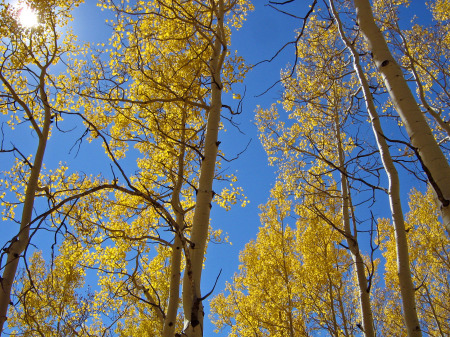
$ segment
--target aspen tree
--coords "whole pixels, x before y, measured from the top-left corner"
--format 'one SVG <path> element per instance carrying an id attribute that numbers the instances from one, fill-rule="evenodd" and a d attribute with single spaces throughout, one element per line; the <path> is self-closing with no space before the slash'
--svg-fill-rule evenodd
<path id="1" fill-rule="evenodd" d="M 180 328 L 179 292 L 180 272 L 185 269 L 183 301 L 185 321 L 194 321 L 184 333 L 202 334 L 202 310 L 200 288 L 200 277 L 208 238 L 216 238 L 220 235 L 209 229 L 209 211 L 214 194 L 212 184 L 214 179 L 236 179 L 217 174 L 218 132 L 221 127 L 222 91 L 231 89 L 231 85 L 242 78 L 244 69 L 240 57 L 231 57 L 228 50 L 231 27 L 239 28 L 251 6 L 245 1 L 150 1 L 130 5 L 125 2 L 103 1 L 101 5 L 116 12 L 109 50 L 93 55 L 91 62 L 80 61 L 74 64 L 71 75 L 79 81 L 67 84 L 64 89 L 77 97 L 77 104 L 84 108 L 83 119 L 90 135 L 88 139 L 100 138 L 113 164 L 114 179 L 111 190 L 81 198 L 71 207 L 66 207 L 60 214 L 61 219 L 66 217 L 75 233 L 76 241 L 69 232 L 63 241 L 76 250 L 79 245 L 90 252 L 89 259 L 80 262 L 86 269 L 99 270 L 98 282 L 100 289 L 94 293 L 94 303 L 109 303 L 101 307 L 92 307 L 93 312 L 98 312 L 91 325 L 98 334 L 117 329 L 128 335 L 149 334 L 171 336 Z M 130 143 L 139 151 L 135 174 L 128 175 L 119 160 L 128 160 Z M 235 202 L 240 189 L 235 187 L 218 192 L 217 204 L 226 207 Z M 104 323 L 107 318 L 116 323 L 109 327 Z"/>
<path id="2" fill-rule="evenodd" d="M 12 126 L 26 121 L 37 137 L 36 149 L 32 160 L 28 155 L 22 159 L 29 167 L 24 169 L 26 178 L 24 194 L 18 200 L 22 204 L 20 226 L 16 235 L 5 245 L 6 260 L 2 266 L 2 273 L 0 293 L 0 331 L 3 331 L 9 305 L 11 301 L 11 289 L 15 278 L 18 265 L 23 253 L 29 244 L 30 225 L 33 215 L 33 207 L 37 194 L 44 195 L 45 190 L 40 184 L 40 176 L 48 140 L 51 133 L 51 125 L 56 117 L 53 109 L 68 109 L 71 102 L 64 99 L 58 91 L 58 87 L 64 78 L 49 74 L 54 66 L 59 63 L 66 53 L 75 52 L 75 37 L 69 31 L 62 39 L 62 34 L 58 30 L 66 25 L 71 18 L 71 10 L 79 5 L 81 1 L 72 1 L 68 3 L 61 1 L 28 1 L 17 5 L 28 6 L 37 13 L 37 26 L 26 27 L 24 23 L 18 22 L 18 8 L 14 9 L 3 0 L 0 4 L 1 36 L 1 62 L 0 75 L 2 103 L 1 108 L 3 114 L 11 114 L 11 119 L 8 124 Z M 9 210 L 6 219 L 13 216 L 13 206 Z M 13 148 L 17 153 L 21 153 L 19 149 Z M 13 186 L 12 190 L 19 188 Z"/>
<path id="3" fill-rule="evenodd" d="M 215 165 L 219 146 L 218 135 L 220 124 L 220 117 L 222 105 L 222 94 L 223 86 L 221 74 L 227 52 L 229 42 L 225 28 L 226 1 L 220 0 L 211 3 L 210 14 L 214 21 L 214 37 L 211 41 L 211 58 L 209 63 L 211 86 L 211 96 L 206 127 L 205 142 L 201 162 L 200 174 L 196 191 L 196 202 L 190 239 L 190 247 L 186 252 L 188 261 L 183 284 L 183 304 L 185 325 L 184 331 L 188 337 L 203 336 L 203 321 L 204 315 L 200 285 L 209 226 L 210 209 L 214 191 L 212 185 L 215 173 Z"/>
<path id="4" fill-rule="evenodd" d="M 397 264 L 405 321 L 408 331 L 413 331 L 415 328 L 420 326 L 417 316 L 414 283 L 413 285 L 409 263 L 409 256 L 407 240 L 402 207 L 400 197 L 400 181 L 390 153 L 389 147 L 384 137 L 383 132 L 366 76 L 359 61 L 359 56 L 354 46 L 346 36 L 336 8 L 332 0 L 330 6 L 338 26 L 340 35 L 351 54 L 353 59 L 353 65 L 361 86 L 364 96 L 368 113 L 372 122 L 374 134 L 381 156 L 382 162 L 389 180 L 389 189 L 388 189 L 391 211 L 396 234 L 395 238 L 397 253 Z M 413 336 L 421 336 L 420 331 Z"/>
<path id="5" fill-rule="evenodd" d="M 361 311 L 363 332 L 366 337 L 375 336 L 372 308 L 370 298 L 370 288 L 367 281 L 365 261 L 364 261 L 358 245 L 358 232 L 355 226 L 352 234 L 350 217 L 352 205 L 351 204 L 350 190 L 345 165 L 345 152 L 344 154 L 340 128 L 340 119 L 338 113 L 336 112 L 335 122 L 336 139 L 336 143 L 338 154 L 341 176 L 341 182 L 342 204 L 343 232 L 352 255 L 355 265 L 356 276 L 358 281 L 358 285 Z"/>
<path id="6" fill-rule="evenodd" d="M 371 284 L 367 266 L 358 242 L 359 229 L 354 215 L 359 213 L 354 208 L 351 199 L 351 186 L 357 175 L 346 168 L 352 166 L 346 162 L 359 159 L 351 157 L 357 153 L 354 143 L 361 143 L 361 139 L 352 139 L 346 132 L 352 132 L 350 125 L 357 122 L 357 108 L 353 106 L 351 90 L 353 90 L 355 83 L 340 51 L 340 40 L 336 26 L 331 26 L 325 30 L 327 23 L 311 15 L 308 27 L 304 32 L 298 46 L 300 60 L 293 78 L 285 78 L 284 109 L 292 112 L 288 118 L 294 120 L 290 127 L 284 126 L 285 122 L 271 111 L 259 112 L 258 119 L 263 143 L 271 159 L 279 164 L 282 171 L 282 181 L 303 181 L 297 186 L 291 182 L 293 192 L 300 201 L 303 195 L 327 193 L 330 198 L 340 199 L 342 204 L 342 216 L 339 223 L 335 218 L 328 219 L 328 223 L 341 235 L 353 257 L 356 280 L 355 285 L 359 292 L 361 316 L 360 324 L 367 336 L 374 336 L 375 332 L 370 298 Z M 330 181 L 334 171 L 338 174 L 341 182 L 341 190 L 337 191 L 333 183 L 328 186 L 326 176 Z M 315 208 L 323 199 L 312 204 L 308 206 Z M 303 87 L 310 87 L 306 92 Z M 320 211 L 317 216 L 323 216 Z"/>
<path id="7" fill-rule="evenodd" d="M 354 186 L 357 180 L 375 190 L 377 189 L 388 193 L 394 224 L 386 242 L 389 247 L 389 256 L 386 260 L 387 275 L 390 277 L 389 282 L 396 283 L 398 273 L 402 283 L 400 287 L 405 306 L 404 314 L 400 313 L 400 302 L 398 298 L 394 301 L 397 309 L 396 316 L 387 315 L 392 304 L 383 301 L 381 292 L 376 293 L 375 305 L 387 303 L 385 312 L 383 307 L 374 308 L 374 319 L 377 323 L 376 331 L 382 331 L 383 335 L 404 335 L 407 329 L 409 335 L 421 335 L 416 305 L 424 299 L 424 316 L 419 315 L 420 320 L 427 316 L 427 321 L 433 322 L 433 327 L 425 331 L 439 335 L 445 335 L 445 329 L 441 319 L 446 317 L 446 305 L 432 296 L 433 292 L 426 293 L 427 284 L 422 282 L 423 292 L 419 296 L 420 286 L 412 283 L 412 275 L 417 280 L 421 279 L 413 264 L 410 270 L 410 261 L 420 261 L 421 257 L 428 261 L 423 254 L 430 248 L 420 252 L 420 248 L 414 251 L 414 259 L 409 255 L 407 237 L 412 229 L 405 221 L 400 201 L 399 177 L 385 137 L 375 107 L 373 95 L 378 94 L 379 86 L 374 85 L 375 72 L 367 73 L 370 65 L 363 70 L 363 65 L 359 61 L 359 57 L 364 55 L 359 48 L 365 48 L 364 43 L 357 39 L 357 34 L 346 37 L 342 34 L 344 45 L 354 59 L 353 70 L 347 69 L 346 74 L 351 75 L 353 79 L 344 84 L 355 91 L 347 97 L 354 97 L 350 104 L 354 109 L 349 108 L 344 102 L 338 100 L 339 104 L 332 102 L 318 99 L 324 91 L 331 91 L 332 85 L 328 85 L 327 78 L 331 81 L 343 78 L 339 71 L 339 65 L 348 64 L 347 51 L 338 43 L 332 46 L 342 58 L 337 57 L 337 63 L 324 59 L 327 34 L 336 28 L 329 24 L 316 25 L 324 30 L 310 37 L 302 30 L 303 37 L 307 36 L 305 49 L 297 46 L 298 72 L 286 71 L 282 74 L 285 86 L 291 89 L 285 91 L 282 103 L 286 111 L 292 111 L 302 103 L 312 106 L 303 119 L 298 118 L 302 114 L 292 112 L 287 119 L 280 118 L 274 104 L 271 109 L 258 111 L 258 123 L 262 132 L 261 137 L 269 156 L 269 162 L 278 164 L 280 171 L 277 183 L 284 185 L 285 193 L 304 202 L 302 206 L 310 211 L 326 202 L 327 198 L 336 197 L 336 187 L 328 183 L 333 170 L 341 173 L 341 180 L 347 180 L 349 186 Z M 342 142 L 348 152 L 348 163 L 344 160 L 336 161 L 336 153 L 327 146 L 332 143 L 329 130 L 335 130 L 325 122 L 329 115 L 323 114 L 320 119 L 313 109 L 326 111 L 332 106 L 355 113 L 356 119 L 360 117 L 364 108 L 359 107 L 359 102 L 363 102 L 367 109 L 372 123 L 355 125 L 359 135 L 372 126 L 378 150 L 366 155 L 375 159 L 379 151 L 389 179 L 389 188 L 385 189 L 369 180 L 361 181 L 358 176 L 346 171 L 345 167 L 351 167 L 350 162 L 357 159 L 351 157 L 351 148 L 366 141 L 360 138 L 355 138 L 347 142 L 349 134 L 345 133 Z M 227 286 L 228 296 L 219 295 L 214 303 L 214 309 L 219 318 L 216 322 L 217 327 L 230 326 L 234 334 L 275 334 L 276 330 L 267 331 L 264 323 L 272 322 L 271 313 L 263 317 L 256 308 L 252 311 L 251 299 L 254 288 L 246 287 L 245 273 L 234 278 L 234 283 Z M 312 50 L 322 57 L 314 62 L 308 59 L 308 54 Z M 434 293 L 445 291 L 446 285 L 437 281 Z M 317 195 L 317 200 L 305 204 L 307 196 Z M 439 272 L 445 276 L 448 272 L 444 262 Z M 441 0 L 432 8 L 446 8 Z M 431 231 L 421 233 L 423 241 L 427 241 L 426 237 Z M 298 80 L 292 74 L 303 79 L 301 84 L 294 83 Z M 322 130 L 316 128 L 317 125 L 328 125 Z M 326 197 L 319 198 L 319 188 Z M 396 289 L 386 293 L 393 297 Z M 380 228 L 386 228 L 385 222 L 380 222 Z M 322 164 L 315 163 L 315 159 L 323 160 Z M 344 15 L 352 15 L 351 11 L 347 12 L 343 11 Z M 262 294 L 257 294 L 255 298 L 264 298 Z M 434 243 L 434 234 L 430 234 L 430 238 Z M 368 151 L 371 142 L 365 143 Z M 306 180 L 304 184 L 297 183 L 302 179 Z M 314 17 L 309 22 L 314 27 Z M 309 71 L 314 67 L 318 68 L 315 72 Z M 345 159 L 346 155 L 341 153 L 340 158 Z M 406 324 L 400 321 L 406 316 Z M 338 2 L 330 1 L 331 7 Z M 429 69 L 429 74 L 433 74 L 434 70 Z M 307 146 L 311 141 L 315 146 Z M 415 297 L 416 291 L 419 297 L 416 301 Z M 372 167 L 380 169 L 375 163 Z M 322 65 L 322 59 L 328 68 Z M 445 97 L 445 91 L 439 98 Z M 381 94 L 376 99 L 383 99 Z M 423 207 L 425 214 L 428 207 Z M 296 149 L 298 154 L 292 155 Z M 325 77 L 319 77 L 323 72 Z M 349 127 L 346 132 L 352 132 Z M 323 169 L 328 164 L 328 170 Z M 343 2 L 345 6 L 350 2 Z M 262 275 L 261 271 L 255 274 Z M 363 93 L 363 99 L 359 96 Z M 342 120 L 352 119 L 348 117 Z M 439 246 L 444 245 L 440 241 Z M 251 263 L 247 263 L 243 269 Z M 261 252 L 265 249 L 260 247 Z M 305 216 L 305 212 L 300 215 Z"/>
<path id="8" fill-rule="evenodd" d="M 354 0 L 354 5 L 356 10 L 358 22 L 361 32 L 366 40 L 372 53 L 374 62 L 381 75 L 389 94 L 410 138 L 411 144 L 417 151 L 417 155 L 424 169 L 427 173 L 427 178 L 435 190 L 442 213 L 444 227 L 450 234 L 450 166 L 442 151 L 433 136 L 432 132 L 423 115 L 407 83 L 400 67 L 388 48 L 386 41 L 380 29 L 376 24 L 374 18 L 371 5 L 369 0 Z M 418 326 L 408 328 L 411 335 L 420 330 Z"/>

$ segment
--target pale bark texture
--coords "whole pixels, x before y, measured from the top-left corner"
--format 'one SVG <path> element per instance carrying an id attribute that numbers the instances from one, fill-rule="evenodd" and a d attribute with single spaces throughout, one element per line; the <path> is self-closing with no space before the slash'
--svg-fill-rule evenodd
<path id="1" fill-rule="evenodd" d="M 170 287 L 169 302 L 165 318 L 164 319 L 163 337 L 171 337 L 175 335 L 176 322 L 179 302 L 179 293 L 181 274 L 182 243 L 179 235 L 176 232 L 174 242 L 172 246 L 171 266 L 170 283 Z"/>
<path id="2" fill-rule="evenodd" d="M 212 2 L 212 14 L 216 16 L 215 39 L 212 43 L 212 57 L 209 64 L 211 75 L 211 100 L 208 112 L 204 150 L 201 166 L 199 182 L 191 234 L 189 251 L 186 255 L 187 261 L 183 284 L 183 304 L 185 325 L 184 332 L 188 337 L 196 337 L 203 336 L 203 324 L 204 314 L 200 287 L 201 277 L 208 235 L 210 211 L 212 206 L 211 202 L 214 194 L 212 187 L 215 174 L 215 168 L 218 150 L 218 133 L 220 125 L 220 119 L 222 104 L 222 90 L 221 73 L 227 50 L 226 33 L 224 27 L 224 1 Z"/>
<path id="3" fill-rule="evenodd" d="M 448 233 L 450 233 L 450 167 L 447 160 L 442 152 L 433 135 L 431 129 L 427 123 L 404 77 L 400 67 L 392 55 L 389 49 L 382 33 L 375 22 L 369 0 L 354 0 L 359 25 L 362 33 L 366 40 L 373 55 L 373 59 L 382 77 L 389 94 L 410 138 L 412 146 L 416 149 L 419 159 L 428 178 L 430 183 L 435 191 L 440 204 L 444 225 Z"/>
<path id="4" fill-rule="evenodd" d="M 38 183 L 50 129 L 51 121 L 51 113 L 50 108 L 45 91 L 45 85 L 44 80 L 46 67 L 41 73 L 39 88 L 40 97 L 43 103 L 44 115 L 44 121 L 41 129 L 36 125 L 35 130 L 38 136 L 39 141 L 29 179 L 27 183 L 21 219 L 20 228 L 16 237 L 12 239 L 11 243 L 6 250 L 7 258 L 1 281 L 0 294 L 0 333 L 3 332 L 4 323 L 6 323 L 8 307 L 11 302 L 11 290 L 16 274 L 18 265 L 21 255 L 29 244 L 30 223 L 32 219 L 33 208 L 36 194 L 38 187 Z M 5 83 L 6 80 L 2 76 L 1 80 Z M 10 92 L 14 93 L 14 89 L 10 88 Z"/>
<path id="5" fill-rule="evenodd" d="M 367 111 L 372 122 L 372 126 L 374 134 L 381 157 L 389 182 L 389 198 L 396 239 L 397 261 L 397 266 L 403 309 L 403 314 L 408 335 L 417 337 L 422 335 L 418 318 L 415 294 L 415 290 L 411 275 L 408 246 L 407 237 L 400 196 L 400 184 L 398 174 L 389 151 L 389 147 L 384 137 L 380 121 L 375 106 L 368 82 L 359 60 L 359 55 L 352 44 L 345 35 L 337 12 L 333 10 L 335 18 L 338 24 L 340 35 L 352 55 L 354 68 L 359 80 L 364 95 Z"/>

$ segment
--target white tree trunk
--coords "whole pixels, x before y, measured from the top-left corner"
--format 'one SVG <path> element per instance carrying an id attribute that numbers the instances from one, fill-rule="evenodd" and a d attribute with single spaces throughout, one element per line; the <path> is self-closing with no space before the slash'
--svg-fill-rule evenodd
<path id="1" fill-rule="evenodd" d="M 382 34 L 375 22 L 369 0 L 354 0 L 358 21 L 361 31 L 365 38 L 373 55 L 373 59 L 383 79 L 390 96 L 411 140 L 411 144 L 417 151 L 428 177 L 430 183 L 433 187 L 439 199 L 444 225 L 450 235 L 450 167 L 447 160 L 441 150 L 433 136 L 432 131 L 425 119 L 404 77 L 400 67 L 392 55 Z"/>
<path id="2" fill-rule="evenodd" d="M 164 319 L 163 337 L 173 337 L 175 334 L 177 316 L 179 301 L 179 292 L 181 276 L 182 244 L 181 239 L 178 232 L 176 232 L 174 242 L 172 246 L 171 267 L 170 281 L 169 296 L 169 302 L 165 318 Z"/>
<path id="3" fill-rule="evenodd" d="M 406 231 L 400 196 L 400 184 L 398 174 L 389 151 L 389 147 L 384 137 L 381 125 L 370 90 L 369 85 L 359 60 L 359 55 L 352 44 L 346 37 L 339 19 L 335 12 L 336 21 L 337 20 L 341 37 L 352 54 L 354 67 L 362 88 L 365 99 L 367 110 L 372 122 L 372 126 L 374 134 L 381 157 L 389 182 L 389 198 L 395 233 L 397 256 L 397 265 L 404 319 L 409 337 L 417 337 L 422 336 L 416 308 L 415 290 L 411 275 L 408 246 Z M 382 34 L 378 29 L 380 36 Z M 359 21 L 363 20 L 360 17 Z"/>
<path id="4" fill-rule="evenodd" d="M 200 286 L 203 264 L 206 248 L 209 226 L 210 210 L 212 206 L 213 191 L 212 187 L 215 174 L 215 167 L 219 145 L 218 140 L 222 103 L 222 90 L 221 73 L 226 53 L 226 36 L 224 28 L 224 5 L 223 0 L 218 0 L 214 12 L 217 16 L 217 21 L 212 57 L 209 64 L 211 73 L 211 102 L 208 114 L 203 158 L 201 165 L 199 183 L 190 240 L 190 246 L 189 251 L 186 255 L 187 261 L 183 284 L 183 305 L 185 321 L 184 333 L 189 337 L 203 337 L 203 324 L 204 314 Z"/>

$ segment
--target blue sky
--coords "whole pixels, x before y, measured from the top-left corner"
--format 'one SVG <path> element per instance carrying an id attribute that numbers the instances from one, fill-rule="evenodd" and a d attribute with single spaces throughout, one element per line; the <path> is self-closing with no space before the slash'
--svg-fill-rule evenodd
<path id="1" fill-rule="evenodd" d="M 221 147 L 229 157 L 233 157 L 244 149 L 251 139 L 249 147 L 237 160 L 225 165 L 229 167 L 229 172 L 236 172 L 238 179 L 237 185 L 242 186 L 250 202 L 244 209 L 237 205 L 227 212 L 214 206 L 211 215 L 213 228 L 220 228 L 229 234 L 232 245 L 223 244 L 219 245 L 209 244 L 206 265 L 202 280 L 202 287 L 204 294 L 210 290 L 220 270 L 223 270 L 214 294 L 219 293 L 224 287 L 225 281 L 229 281 L 238 268 L 238 252 L 243 249 L 246 243 L 255 238 L 259 227 L 259 206 L 268 200 L 270 188 L 274 185 L 276 168 L 268 166 L 267 157 L 259 141 L 256 127 L 254 123 L 254 112 L 257 105 L 268 107 L 281 97 L 281 86 L 276 86 L 262 96 L 258 96 L 279 79 L 280 69 L 293 62 L 294 49 L 290 46 L 272 63 L 263 63 L 250 72 L 245 80 L 246 94 L 242 114 L 237 120 L 244 135 L 228 126 L 228 132 L 220 134 Z M 265 5 L 267 0 L 254 0 L 255 11 L 250 13 L 242 28 L 232 34 L 232 49 L 236 49 L 250 65 L 272 57 L 281 46 L 294 38 L 294 30 L 300 26 L 300 21 L 277 12 Z M 108 13 L 97 8 L 94 0 L 87 0 L 87 4 L 82 5 L 74 11 L 74 31 L 79 37 L 80 41 L 99 42 L 106 42 L 109 37 L 109 29 L 104 22 Z M 96 172 L 96 167 L 101 167 L 98 151 L 93 151 L 91 146 L 82 146 L 77 157 L 74 151 L 67 155 L 73 144 L 73 135 L 62 135 L 57 142 L 50 140 L 49 147 L 46 157 L 49 166 L 60 161 L 60 156 L 81 170 L 85 168 Z M 289 9 L 301 17 L 306 13 L 308 1 L 297 1 Z M 406 12 L 405 19 L 409 19 L 413 13 L 420 13 L 424 7 L 423 1 L 413 1 L 413 6 Z M 212 334 L 213 327 L 206 318 L 205 337 Z M 237 101 L 224 99 L 225 104 L 233 104 Z M 96 150 L 102 151 L 99 146 Z"/>

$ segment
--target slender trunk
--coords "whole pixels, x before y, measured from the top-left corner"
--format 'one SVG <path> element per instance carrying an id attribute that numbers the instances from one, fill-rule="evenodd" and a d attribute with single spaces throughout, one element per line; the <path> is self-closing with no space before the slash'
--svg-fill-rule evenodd
<path id="1" fill-rule="evenodd" d="M 389 180 L 389 197 L 391 210 L 395 232 L 397 256 L 397 267 L 405 322 L 409 337 L 417 337 L 422 335 L 417 314 L 414 286 L 412 280 L 410 267 L 408 246 L 405 226 L 400 196 L 400 184 L 398 174 L 389 151 L 389 147 L 383 135 L 381 124 L 374 104 L 369 85 L 359 61 L 359 55 L 352 44 L 346 37 L 342 28 L 342 25 L 336 12 L 334 14 L 338 24 L 341 37 L 352 54 L 354 63 L 354 68 L 359 79 L 364 96 L 368 113 L 372 121 L 372 126 L 385 170 Z M 378 29 L 379 34 L 382 36 Z"/>
<path id="2" fill-rule="evenodd" d="M 9 304 L 11 304 L 11 290 L 16 274 L 19 261 L 22 254 L 28 245 L 29 241 L 30 223 L 31 221 L 36 192 L 38 188 L 38 183 L 50 129 L 51 119 L 50 109 L 45 92 L 44 79 L 45 72 L 41 73 L 40 90 L 40 97 L 43 103 L 44 113 L 44 119 L 42 129 L 37 132 L 39 141 L 29 179 L 27 183 L 24 202 L 22 212 L 21 222 L 19 231 L 17 235 L 6 250 L 7 258 L 1 281 L 0 294 L 0 335 L 3 331 L 4 325 L 7 319 L 7 313 Z"/>
<path id="3" fill-rule="evenodd" d="M 163 337 L 173 337 L 175 334 L 176 323 L 179 301 L 180 276 L 181 272 L 182 244 L 181 239 L 178 233 L 175 233 L 175 238 L 174 242 L 172 246 L 171 267 L 171 271 L 169 293 L 169 302 L 167 311 L 164 320 Z M 177 215 L 177 222 L 179 225 L 178 219 Z"/>
<path id="4" fill-rule="evenodd" d="M 218 136 L 222 104 L 221 100 L 222 92 L 221 72 L 226 53 L 226 45 L 224 25 L 224 0 L 219 0 L 212 11 L 217 15 L 217 23 L 214 42 L 212 46 L 213 50 L 212 57 L 210 61 L 211 81 L 211 102 L 208 114 L 204 150 L 201 166 L 199 182 L 191 234 L 189 251 L 186 255 L 187 263 L 183 283 L 183 305 L 185 321 L 184 333 L 189 337 L 198 337 L 203 336 L 203 322 L 204 316 L 200 286 L 202 270 L 208 235 L 210 211 L 212 206 L 211 202 L 214 194 L 212 187 L 215 173 L 215 167 L 219 145 Z"/>
<path id="5" fill-rule="evenodd" d="M 410 138 L 412 146 L 417 150 L 417 154 L 428 177 L 430 183 L 434 189 L 439 200 L 444 224 L 447 231 L 450 235 L 450 166 L 435 139 L 430 128 L 425 119 L 404 77 L 400 67 L 392 55 L 382 34 L 375 22 L 369 0 L 354 0 L 359 25 L 362 33 L 366 40 L 373 55 L 373 59 L 382 77 L 389 94 Z M 413 331 L 420 330 L 419 326 L 411 327 Z"/>
<path id="6" fill-rule="evenodd" d="M 365 271 L 365 264 L 361 255 L 357 239 L 357 233 L 352 234 L 351 229 L 349 211 L 350 213 L 349 190 L 345 165 L 345 157 L 341 141 L 338 111 L 335 111 L 335 119 L 336 135 L 339 163 L 341 175 L 342 201 L 343 202 L 342 209 L 344 231 L 346 235 L 346 240 L 354 262 L 357 279 L 363 328 L 366 337 L 375 337 L 373 321 L 373 316 L 370 299 L 370 292 Z"/>

